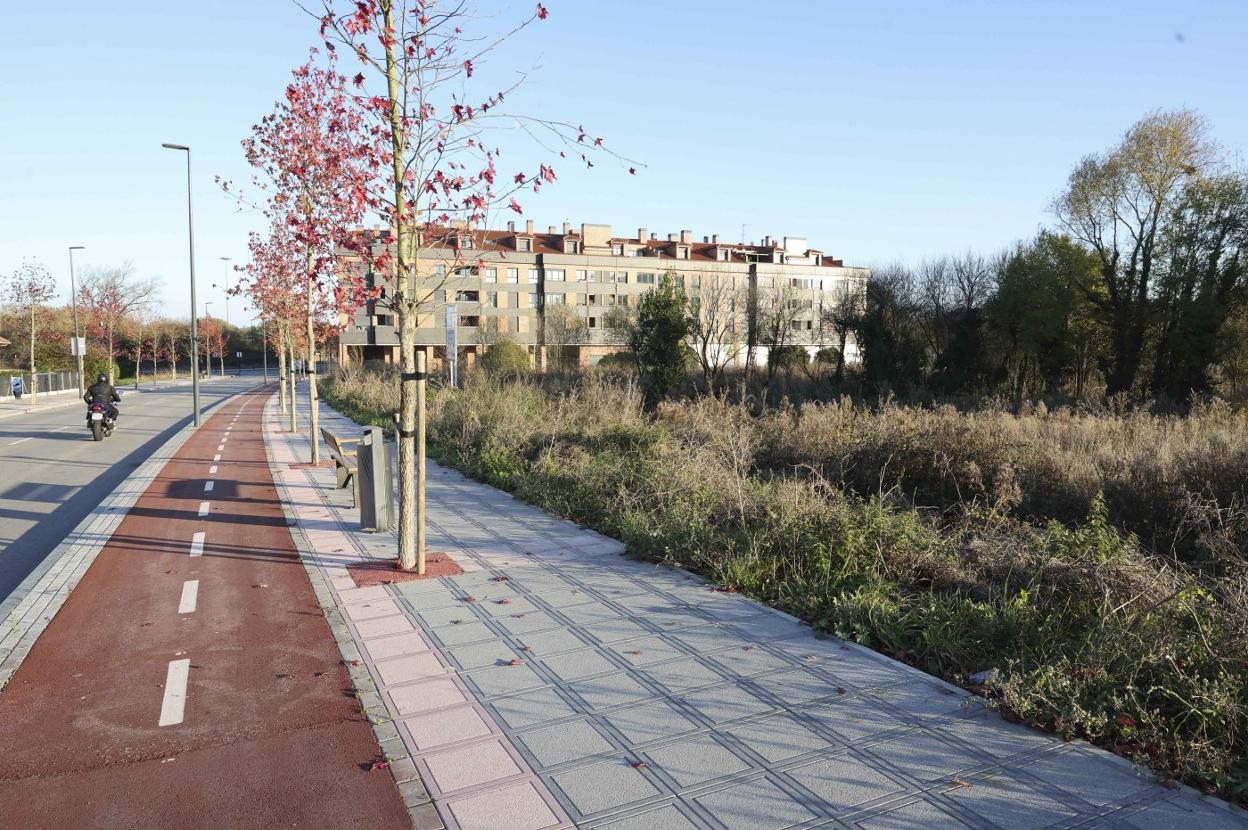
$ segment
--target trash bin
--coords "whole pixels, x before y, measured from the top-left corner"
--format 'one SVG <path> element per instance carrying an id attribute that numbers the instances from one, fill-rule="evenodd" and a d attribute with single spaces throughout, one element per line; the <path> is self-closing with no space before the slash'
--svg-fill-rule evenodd
<path id="1" fill-rule="evenodd" d="M 20 400 L 23 395 L 23 380 L 19 375 L 11 378 L 10 382 L 11 388 L 14 398 Z"/>
<path id="2" fill-rule="evenodd" d="M 357 472 L 359 487 L 359 501 L 361 529 L 370 532 L 385 532 L 392 529 L 395 512 L 394 507 L 392 463 L 389 448 L 384 439 L 384 432 L 380 427 L 371 426 L 366 429 L 358 447 L 357 460 Z"/>

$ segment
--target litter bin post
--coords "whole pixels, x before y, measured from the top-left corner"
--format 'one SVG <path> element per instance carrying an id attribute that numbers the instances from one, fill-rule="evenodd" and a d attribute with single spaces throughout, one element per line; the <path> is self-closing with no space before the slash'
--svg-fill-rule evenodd
<path id="1" fill-rule="evenodd" d="M 392 528 L 394 512 L 391 457 L 384 439 L 384 432 L 379 426 L 369 426 L 365 431 L 357 453 L 360 520 L 362 530 L 373 532 L 386 532 Z"/>

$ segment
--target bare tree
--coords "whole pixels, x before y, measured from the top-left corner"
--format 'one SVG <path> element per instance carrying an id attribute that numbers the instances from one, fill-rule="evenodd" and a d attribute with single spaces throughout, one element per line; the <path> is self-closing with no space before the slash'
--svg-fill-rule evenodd
<path id="1" fill-rule="evenodd" d="M 759 285 L 756 290 L 754 311 L 757 343 L 768 349 L 768 380 L 773 377 L 775 364 L 774 353 L 793 343 L 793 330 L 792 324 L 793 315 L 800 301 L 794 288 L 788 279 L 776 277 L 780 285 Z"/>
<path id="2" fill-rule="evenodd" d="M 835 380 L 838 385 L 844 381 L 848 345 L 853 334 L 861 325 L 866 309 L 866 281 L 846 280 L 834 290 L 833 298 L 830 304 L 824 308 L 821 321 L 822 326 L 831 331 L 837 342 L 837 364 L 835 372 Z"/>
<path id="3" fill-rule="evenodd" d="M 713 274 L 703 275 L 701 286 L 688 292 L 691 339 L 708 387 L 713 388 L 719 384 L 725 370 L 738 354 L 744 331 L 746 292 L 736 287 L 731 275 Z"/>
<path id="4" fill-rule="evenodd" d="M 550 357 L 549 361 L 553 368 L 560 369 L 565 368 L 571 347 L 585 343 L 590 335 L 586 320 L 579 315 L 574 308 L 564 303 L 547 303 L 542 314 L 542 325 L 544 329 L 544 342 Z"/>
<path id="5" fill-rule="evenodd" d="M 79 302 L 85 306 L 94 332 L 107 348 L 109 363 L 109 383 L 115 382 L 116 337 L 130 316 L 146 308 L 158 298 L 158 285 L 154 280 L 136 280 L 133 264 L 127 262 L 120 267 L 100 268 L 89 271 L 82 279 L 79 290 Z"/>

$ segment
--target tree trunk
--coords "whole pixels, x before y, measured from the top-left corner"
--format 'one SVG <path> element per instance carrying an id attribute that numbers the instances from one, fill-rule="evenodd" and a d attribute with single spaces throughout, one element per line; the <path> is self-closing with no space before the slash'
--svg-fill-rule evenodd
<path id="1" fill-rule="evenodd" d="M 278 343 L 277 353 L 279 378 L 279 399 L 282 415 L 288 414 L 288 404 L 286 396 L 287 384 L 285 339 L 279 327 L 277 339 Z"/>
<path id="2" fill-rule="evenodd" d="M 305 373 L 308 383 L 310 455 L 310 460 L 313 465 L 319 464 L 319 443 L 316 365 L 317 358 L 313 311 L 313 301 L 314 282 L 310 274 L 306 281 L 307 298 L 306 321 L 307 351 L 307 363 Z M 308 264 L 311 265 L 311 251 L 308 250 Z"/>
<path id="3" fill-rule="evenodd" d="M 35 353 L 36 331 L 36 306 L 32 300 L 31 307 L 30 352 L 31 391 L 32 405 L 37 405 L 38 383 L 36 370 Z"/>
<path id="4" fill-rule="evenodd" d="M 289 402 L 289 426 L 290 432 L 294 433 L 298 431 L 298 426 L 296 404 L 296 395 L 297 383 L 295 373 L 295 357 L 293 336 L 288 336 L 287 342 L 288 354 L 288 364 L 290 368 L 290 377 L 288 386 Z"/>

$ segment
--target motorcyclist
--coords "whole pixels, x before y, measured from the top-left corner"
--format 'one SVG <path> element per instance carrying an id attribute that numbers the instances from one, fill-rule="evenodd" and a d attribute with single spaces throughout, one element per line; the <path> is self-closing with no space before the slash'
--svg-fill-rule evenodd
<path id="1" fill-rule="evenodd" d="M 113 404 L 120 401 L 121 397 L 113 385 L 109 383 L 106 375 L 101 373 L 97 378 L 95 383 L 89 387 L 84 395 L 84 401 L 88 404 L 99 403 L 105 407 L 109 418 L 115 421 L 119 415 L 119 411 Z"/>

